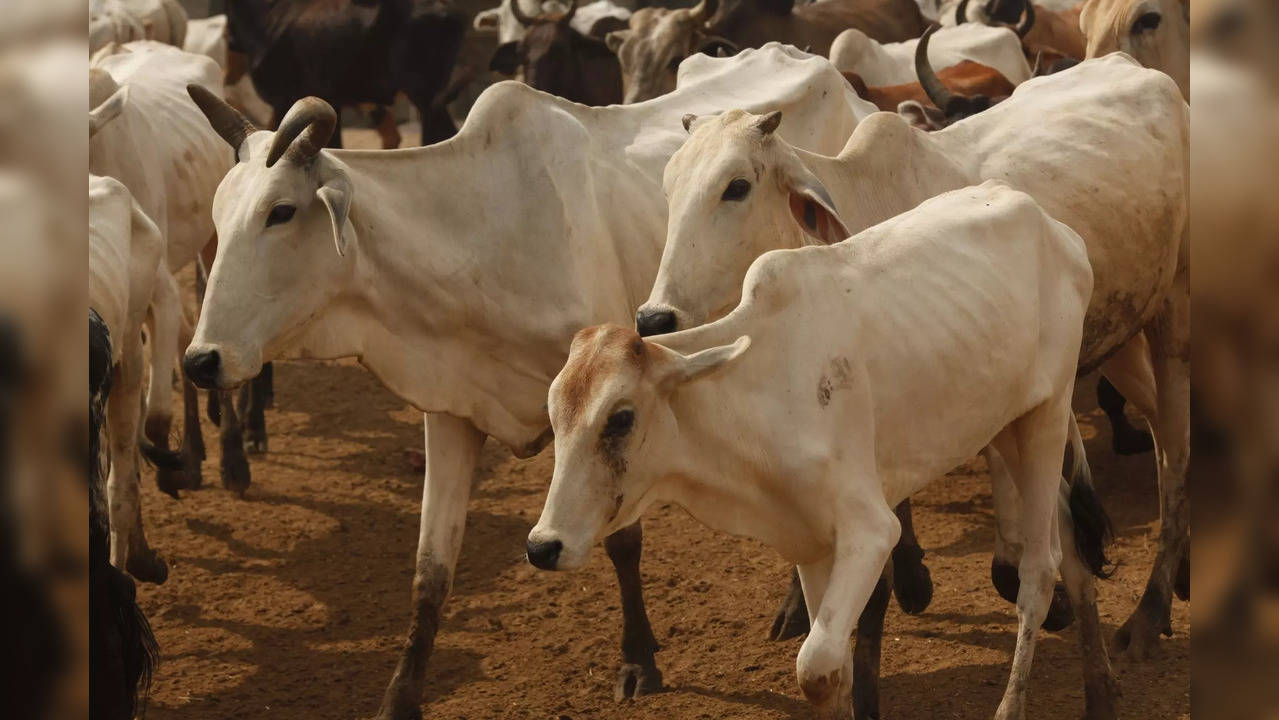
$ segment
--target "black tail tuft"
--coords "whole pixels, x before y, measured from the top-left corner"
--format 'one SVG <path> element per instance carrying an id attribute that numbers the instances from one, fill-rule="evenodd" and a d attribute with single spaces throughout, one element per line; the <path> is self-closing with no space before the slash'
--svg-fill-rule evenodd
<path id="1" fill-rule="evenodd" d="M 1069 500 L 1070 513 L 1073 521 L 1075 544 L 1081 558 L 1097 578 L 1108 579 L 1113 573 L 1113 566 L 1106 554 L 1107 547 L 1113 542 L 1113 530 L 1111 522 L 1091 483 L 1083 478 L 1076 478 L 1071 486 Z"/>
<path id="2" fill-rule="evenodd" d="M 145 713 L 153 672 L 159 657 L 158 645 L 148 620 L 136 603 L 136 590 L 132 579 L 117 569 L 108 567 L 108 585 L 121 647 L 121 657 L 125 678 L 126 690 L 132 693 L 132 708 L 139 716 Z"/>
<path id="3" fill-rule="evenodd" d="M 184 469 L 184 462 L 180 452 L 159 448 L 144 439 L 139 438 L 139 448 L 143 457 L 151 464 L 156 467 L 168 470 L 180 471 Z"/>

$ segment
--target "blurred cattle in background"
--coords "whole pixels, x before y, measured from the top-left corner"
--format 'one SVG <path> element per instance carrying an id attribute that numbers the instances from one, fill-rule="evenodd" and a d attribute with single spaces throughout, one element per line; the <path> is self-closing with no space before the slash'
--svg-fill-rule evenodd
<path id="1" fill-rule="evenodd" d="M 178 47 L 184 46 L 188 23 L 188 15 L 179 0 L 89 0 L 89 49 L 91 53 L 112 42 L 124 43 L 139 40 L 153 40 Z"/>
<path id="2" fill-rule="evenodd" d="M 1145 66 L 1165 72 L 1176 81 L 1184 97 L 1189 101 L 1190 83 L 1189 54 L 1189 0 L 1087 0 L 1082 6 L 1079 22 L 1087 42 L 1086 58 L 1098 57 L 1117 51 L 1125 52 Z"/>
<path id="3" fill-rule="evenodd" d="M 1032 76 L 1032 70 L 1023 52 L 1020 39 L 1012 30 L 972 23 L 940 28 L 930 36 L 927 59 L 934 69 L 940 72 L 963 61 L 969 61 L 993 68 L 1015 86 Z M 849 29 L 841 33 L 831 46 L 830 60 L 840 72 L 855 73 L 871 86 L 888 86 L 917 81 L 915 58 L 917 45 L 921 42 L 918 38 L 895 43 L 879 43 L 857 29 Z"/>
<path id="4" fill-rule="evenodd" d="M 375 4 L 349 0 L 320 3 L 298 0 L 229 0 L 226 7 L 230 52 L 240 53 L 260 95 L 272 108 L 277 123 L 294 103 L 306 96 L 320 97 L 336 108 L 366 104 L 384 107 L 392 105 L 398 93 L 404 93 L 421 114 L 421 144 L 430 144 L 450 137 L 457 131 L 445 107 L 450 80 L 466 27 L 466 17 L 443 0 L 386 0 Z M 341 146 L 340 125 L 329 139 L 333 146 Z M 234 71 L 227 81 L 239 81 Z"/>
<path id="5" fill-rule="evenodd" d="M 532 87 L 587 105 L 605 105 L 622 103 L 621 69 L 617 58 L 606 46 L 601 37 L 584 34 L 573 25 L 577 9 L 576 0 L 572 0 L 566 12 L 556 15 L 527 16 L 513 0 L 510 7 L 514 16 L 526 30 L 523 38 L 498 45 L 489 69 L 508 75 L 515 75 L 522 70 L 523 80 Z"/>
<path id="6" fill-rule="evenodd" d="M 229 75 L 232 71 L 228 49 L 227 20 L 225 13 L 204 18 L 190 20 L 183 49 L 192 53 L 205 55 L 211 58 Z M 234 73 L 239 76 L 235 83 L 225 82 L 224 87 L 225 99 L 261 127 L 269 127 L 273 124 L 272 109 L 258 94 L 253 85 L 251 76 L 239 69 Z"/>
<path id="7" fill-rule="evenodd" d="M 946 18 L 951 24 L 958 25 L 971 22 L 1014 28 L 1021 37 L 1028 57 L 1042 56 L 1050 63 L 1060 58 L 1085 59 L 1086 45 L 1079 21 L 1080 6 L 1057 11 L 1026 0 L 992 0 L 980 1 L 961 0 L 956 6 L 953 17 Z"/>
<path id="8" fill-rule="evenodd" d="M 481 11 L 474 16 L 473 27 L 481 34 L 496 34 L 499 45 L 521 40 L 531 27 L 519 17 L 555 16 L 567 13 L 567 6 L 557 0 L 548 0 L 538 3 L 525 0 L 521 3 L 514 0 L 504 0 L 499 6 Z M 624 28 L 631 14 L 631 10 L 610 0 L 596 0 L 576 8 L 576 12 L 571 17 L 570 25 L 581 34 L 594 37 L 602 37 L 611 31 Z M 527 9 L 531 5 L 538 6 L 531 10 Z"/>
<path id="9" fill-rule="evenodd" d="M 889 91 L 904 95 L 893 108 L 880 107 L 898 112 L 916 127 L 926 130 L 938 130 L 989 108 L 1011 96 L 1014 86 L 995 69 L 967 61 L 943 70 L 941 74 L 935 72 L 928 61 L 930 36 L 935 32 L 931 28 L 917 44 L 914 62 L 918 78 L 917 83 L 878 89 L 881 93 Z M 888 103 L 893 99 L 891 95 L 882 101 Z"/>

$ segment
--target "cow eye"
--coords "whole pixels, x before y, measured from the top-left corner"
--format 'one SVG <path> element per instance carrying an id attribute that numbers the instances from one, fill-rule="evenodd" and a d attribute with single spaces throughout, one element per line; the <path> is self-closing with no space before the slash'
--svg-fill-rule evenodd
<path id="1" fill-rule="evenodd" d="M 749 194 L 751 187 L 750 182 L 742 178 L 738 178 L 731 181 L 727 186 L 722 195 L 722 201 L 741 201 Z"/>
<path id="2" fill-rule="evenodd" d="M 1132 34 L 1139 34 L 1157 29 L 1161 22 L 1161 15 L 1157 12 L 1151 11 L 1143 13 L 1133 24 L 1132 29 Z"/>
<path id="3" fill-rule="evenodd" d="M 634 420 L 634 411 L 626 407 L 611 414 L 607 420 L 602 433 L 603 437 L 620 437 L 629 433 L 633 426 Z"/>
<path id="4" fill-rule="evenodd" d="M 288 204 L 281 204 L 272 208 L 268 216 L 266 223 L 267 227 L 287 222 L 292 219 L 296 211 L 296 207 Z"/>

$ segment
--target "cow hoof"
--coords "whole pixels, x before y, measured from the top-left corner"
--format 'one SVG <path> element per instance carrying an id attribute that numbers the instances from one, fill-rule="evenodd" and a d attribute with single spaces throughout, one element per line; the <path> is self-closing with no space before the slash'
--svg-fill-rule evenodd
<path id="1" fill-rule="evenodd" d="M 268 442 L 266 436 L 256 437 L 247 432 L 243 446 L 247 454 L 264 454 L 268 452 Z"/>
<path id="2" fill-rule="evenodd" d="M 132 552 L 126 564 L 126 569 L 130 575 L 139 581 L 158 585 L 164 583 L 168 575 L 168 566 L 164 559 L 152 549 Z"/>
<path id="3" fill-rule="evenodd" d="M 1153 621 L 1143 602 L 1115 634 L 1114 645 L 1116 652 L 1130 662 L 1142 662 L 1150 658 L 1158 644 L 1158 635 L 1172 636 L 1170 623 L 1166 621 L 1159 622 Z"/>
<path id="4" fill-rule="evenodd" d="M 1190 601 L 1190 563 L 1189 550 L 1188 547 L 1181 557 L 1174 580 L 1173 589 L 1177 598 L 1184 601 Z"/>
<path id="5" fill-rule="evenodd" d="M 203 480 L 201 458 L 187 454 L 184 457 L 184 468 L 183 473 L 184 489 L 191 490 L 197 490 L 201 488 Z"/>
<path id="6" fill-rule="evenodd" d="M 1153 438 L 1149 432 L 1130 426 L 1115 429 L 1112 439 L 1112 447 L 1115 454 L 1125 456 L 1142 454 L 1153 451 L 1154 447 Z"/>
<path id="7" fill-rule="evenodd" d="M 778 611 L 769 634 L 769 639 L 773 641 L 779 641 L 802 636 L 810 630 L 808 613 L 801 589 L 793 584 L 789 594 Z"/>
<path id="8" fill-rule="evenodd" d="M 659 692 L 663 689 L 661 671 L 653 664 L 648 665 L 632 664 L 627 663 L 620 667 L 615 687 L 614 698 L 616 702 L 620 702 Z"/>
<path id="9" fill-rule="evenodd" d="M 1045 630 L 1052 632 L 1058 632 L 1070 626 L 1074 620 L 1073 609 L 1064 585 L 1060 582 L 1055 584 L 1052 599 L 1049 610 L 1041 626 Z"/>
<path id="10" fill-rule="evenodd" d="M 243 456 L 223 457 L 221 476 L 223 487 L 242 498 L 250 485 L 251 477 L 248 462 Z"/>
<path id="11" fill-rule="evenodd" d="M 933 586 L 929 569 L 922 562 L 923 552 L 917 548 L 910 548 L 915 551 L 908 557 L 906 551 L 900 554 L 894 551 L 893 570 L 893 586 L 898 604 L 905 614 L 916 615 L 922 613 L 930 604 L 933 594 Z"/>
<path id="12" fill-rule="evenodd" d="M 1010 603 L 1016 604 L 1020 586 L 1019 575 L 1017 566 L 994 557 L 991 566 L 991 581 L 1000 596 Z"/>

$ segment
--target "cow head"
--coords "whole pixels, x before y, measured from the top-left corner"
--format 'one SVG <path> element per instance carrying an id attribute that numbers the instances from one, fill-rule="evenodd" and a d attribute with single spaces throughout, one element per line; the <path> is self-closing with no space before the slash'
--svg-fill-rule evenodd
<path id="1" fill-rule="evenodd" d="M 490 70 L 513 76 L 522 68 L 524 81 L 532 87 L 578 102 L 590 104 L 606 104 L 618 102 L 621 92 L 616 59 L 599 39 L 582 34 L 571 25 L 577 5 L 573 0 L 565 13 L 528 17 L 512 3 L 511 8 L 526 31 L 522 39 L 499 45 L 490 61 Z M 598 72 L 592 73 L 591 69 L 597 61 L 605 61 L 611 68 L 611 79 Z"/>
<path id="2" fill-rule="evenodd" d="M 670 207 L 667 238 L 654 288 L 637 313 L 637 326 L 642 335 L 660 334 L 699 325 L 722 316 L 738 303 L 745 274 L 756 257 L 771 249 L 842 241 L 848 234 L 825 187 L 800 161 L 793 148 L 775 134 L 781 119 L 780 111 L 759 116 L 737 110 L 700 119 L 689 115 L 683 120 L 691 135 L 682 148 L 673 155 L 664 172 L 664 189 Z"/>
<path id="3" fill-rule="evenodd" d="M 577 568 L 584 564 L 593 545 L 601 538 L 636 521 L 651 502 L 661 495 L 660 483 L 677 470 L 663 450 L 672 448 L 680 432 L 668 399 L 680 387 L 706 375 L 739 357 L 750 345 L 745 335 L 734 343 L 686 355 L 642 339 L 632 330 L 609 324 L 580 330 L 573 340 L 566 364 L 549 388 L 548 407 L 555 437 L 555 461 L 553 478 L 541 517 L 528 536 L 527 557 L 534 566 L 548 570 Z"/>
<path id="4" fill-rule="evenodd" d="M 289 110 L 274 133 L 257 131 L 245 117 L 203 87 L 190 84 L 188 91 L 214 128 L 236 151 L 238 162 L 223 179 L 214 198 L 213 213 L 219 245 L 194 338 L 184 357 L 184 370 L 201 387 L 231 388 L 257 375 L 264 361 L 279 353 L 353 278 L 354 228 L 349 218 L 354 188 L 340 163 L 321 151 L 336 128 L 336 111 L 316 97 L 301 99 Z"/>
<path id="5" fill-rule="evenodd" d="M 677 71 L 681 61 L 698 51 L 713 55 L 734 54 L 739 50 L 731 41 L 708 34 L 708 24 L 718 7 L 718 0 L 701 0 L 695 7 L 674 9 L 658 8 L 643 8 L 632 14 L 627 29 L 609 33 L 605 39 L 608 48 L 618 56 L 622 72 L 625 103 L 629 104 L 658 97 L 675 89 Z"/>
<path id="6" fill-rule="evenodd" d="M 1014 30 L 1019 36 L 1025 38 L 1035 23 L 1035 7 L 1031 0 L 988 0 L 984 3 L 970 7 L 969 0 L 960 0 L 955 12 L 955 24 L 961 24 L 965 22 L 977 22 L 996 27 L 1007 27 Z"/>
<path id="7" fill-rule="evenodd" d="M 1083 6 L 1080 18 L 1080 28 L 1087 40 L 1087 58 L 1099 57 L 1119 50 L 1130 55 L 1144 66 L 1163 71 L 1176 81 L 1184 97 L 1188 98 L 1189 84 L 1189 0 L 1088 0 Z"/>
<path id="8" fill-rule="evenodd" d="M 1003 98 L 992 98 L 984 94 L 964 95 L 952 92 L 941 82 L 928 60 L 928 48 L 930 37 L 938 27 L 929 27 L 917 43 L 914 61 L 918 80 L 929 99 L 937 108 L 937 112 L 916 101 L 905 101 L 899 105 L 898 112 L 916 127 L 927 130 L 937 130 L 988 109 Z"/>

